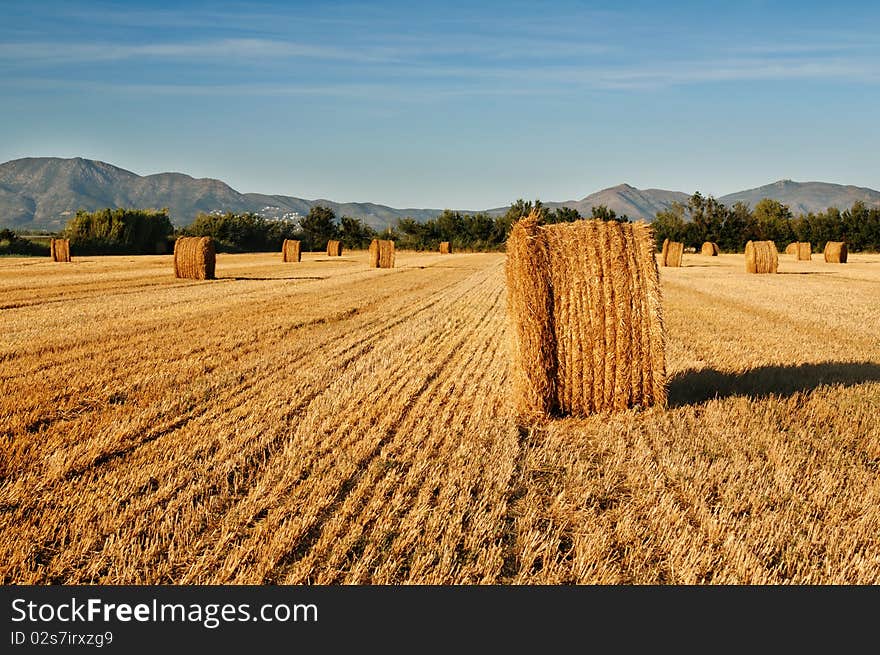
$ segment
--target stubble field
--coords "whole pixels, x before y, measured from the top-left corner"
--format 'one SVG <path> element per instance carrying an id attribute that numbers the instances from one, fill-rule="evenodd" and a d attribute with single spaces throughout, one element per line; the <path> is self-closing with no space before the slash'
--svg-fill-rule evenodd
<path id="1" fill-rule="evenodd" d="M 845 266 L 781 255 L 779 275 L 746 275 L 742 255 L 685 255 L 683 269 L 661 268 L 670 406 L 556 421 L 531 429 L 518 429 L 510 411 L 503 254 L 398 254 L 395 269 L 369 269 L 365 250 L 334 258 L 306 252 L 301 263 L 282 265 L 279 254 L 218 255 L 216 281 L 175 280 L 170 257 L 75 257 L 69 265 L 25 258 L 0 261 L 0 583 L 453 584 L 880 583 L 880 255 L 852 255 Z"/>

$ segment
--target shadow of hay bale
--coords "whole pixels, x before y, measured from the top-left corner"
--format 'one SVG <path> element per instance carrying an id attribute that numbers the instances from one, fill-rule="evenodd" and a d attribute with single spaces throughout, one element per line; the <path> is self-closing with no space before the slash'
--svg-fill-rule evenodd
<path id="1" fill-rule="evenodd" d="M 669 408 L 701 403 L 712 399 L 739 396 L 763 398 L 773 395 L 785 397 L 813 390 L 824 385 L 840 385 L 848 387 L 870 382 L 880 382 L 880 364 L 872 362 L 822 362 L 824 363 L 780 366 L 763 366 L 740 373 L 723 372 L 711 368 L 678 372 L 668 382 L 668 404 Z"/>

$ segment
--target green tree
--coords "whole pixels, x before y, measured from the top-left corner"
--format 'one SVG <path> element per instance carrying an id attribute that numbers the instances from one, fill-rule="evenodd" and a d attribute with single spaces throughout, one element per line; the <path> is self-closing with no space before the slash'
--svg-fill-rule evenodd
<path id="1" fill-rule="evenodd" d="M 67 222 L 62 237 L 70 239 L 71 247 L 77 252 L 85 254 L 149 254 L 162 253 L 168 250 L 170 238 L 174 230 L 166 207 L 160 210 L 127 208 L 108 208 L 91 212 L 80 210 Z"/>
<path id="2" fill-rule="evenodd" d="M 754 218 L 748 204 L 738 200 L 726 213 L 719 233 L 718 244 L 720 249 L 729 252 L 743 252 L 746 242 L 752 238 L 749 233 L 754 223 Z"/>
<path id="3" fill-rule="evenodd" d="M 335 214 L 331 208 L 319 205 L 315 205 L 310 208 L 308 215 L 300 220 L 300 228 L 302 233 L 303 251 L 320 251 L 325 249 L 328 241 L 337 237 L 338 233 Z"/>
<path id="4" fill-rule="evenodd" d="M 372 239 L 377 237 L 376 231 L 362 220 L 346 216 L 340 218 L 339 236 L 344 248 L 357 249 L 368 247 Z"/>
<path id="5" fill-rule="evenodd" d="M 764 198 L 757 203 L 753 211 L 758 240 L 771 240 L 775 242 L 778 248 L 783 248 L 790 242 L 794 240 L 794 234 L 790 222 L 792 215 L 789 207 L 774 199 Z"/>
<path id="6" fill-rule="evenodd" d="M 614 210 L 609 208 L 605 205 L 598 205 L 591 207 L 591 219 L 608 221 L 629 222 L 629 218 L 626 214 L 618 216 Z"/>
<path id="7" fill-rule="evenodd" d="M 685 222 L 686 207 L 681 203 L 677 202 L 673 202 L 668 210 L 663 210 L 657 213 L 652 224 L 657 247 L 660 248 L 665 239 L 672 241 L 682 241 L 684 237 L 686 221 Z"/>
<path id="8" fill-rule="evenodd" d="M 577 210 L 573 208 L 564 206 L 559 206 L 554 211 L 548 212 L 546 219 L 546 223 L 555 223 L 572 222 L 583 218 Z"/>

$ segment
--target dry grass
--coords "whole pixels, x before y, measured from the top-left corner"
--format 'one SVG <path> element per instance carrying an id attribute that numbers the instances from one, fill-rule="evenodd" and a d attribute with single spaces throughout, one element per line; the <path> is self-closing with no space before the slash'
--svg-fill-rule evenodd
<path id="1" fill-rule="evenodd" d="M 52 238 L 50 241 L 50 257 L 53 262 L 71 262 L 70 245 L 69 239 L 60 239 Z"/>
<path id="2" fill-rule="evenodd" d="M 635 224 L 588 220 L 539 227 L 537 211 L 528 217 L 514 225 L 509 238 L 506 274 L 512 341 L 511 356 L 515 384 L 513 404 L 524 423 L 550 415 L 583 415 L 665 403 L 664 349 L 658 275 L 651 230 L 644 222 Z"/>
<path id="3" fill-rule="evenodd" d="M 681 267 L 684 250 L 683 243 L 664 240 L 663 248 L 661 254 L 661 266 L 670 267 Z"/>
<path id="4" fill-rule="evenodd" d="M 282 246 L 282 262 L 286 263 L 291 262 L 301 262 L 301 242 L 298 240 L 292 240 L 284 239 Z"/>
<path id="5" fill-rule="evenodd" d="M 369 255 L 370 257 L 369 266 L 373 268 L 394 268 L 395 260 L 395 248 L 394 241 L 390 240 L 385 240 L 373 239 L 369 247 Z"/>
<path id="6" fill-rule="evenodd" d="M 747 273 L 769 274 L 773 274 L 777 273 L 778 267 L 778 253 L 774 241 L 748 241 L 745 248 L 745 269 Z"/>
<path id="7" fill-rule="evenodd" d="M 833 242 L 830 241 L 826 243 L 824 251 L 824 261 L 828 263 L 847 263 L 848 251 L 847 244 L 844 242 Z"/>
<path id="8" fill-rule="evenodd" d="M 701 248 L 701 254 L 705 256 L 717 256 L 720 252 L 717 244 L 713 242 L 704 242 Z"/>
<path id="9" fill-rule="evenodd" d="M 180 237 L 175 242 L 173 257 L 173 267 L 176 278 L 200 280 L 210 280 L 215 278 L 215 272 L 216 254 L 213 239 L 209 237 Z"/>
<path id="10" fill-rule="evenodd" d="M 368 252 L 326 263 L 323 253 L 305 253 L 294 274 L 276 255 L 218 255 L 218 279 L 197 285 L 168 276 L 171 257 L 79 257 L 68 267 L 29 257 L 0 259 L 0 454 L 0 581 L 5 583 L 648 584 L 880 584 L 880 352 L 880 255 L 851 254 L 845 267 L 802 261 L 795 275 L 746 275 L 742 255 L 683 256 L 687 267 L 661 269 L 669 407 L 556 420 L 520 431 L 510 410 L 503 254 L 398 253 L 394 275 L 367 267 Z"/>
<path id="11" fill-rule="evenodd" d="M 342 256 L 342 245 L 341 241 L 337 240 L 328 240 L 326 255 L 331 256 Z"/>

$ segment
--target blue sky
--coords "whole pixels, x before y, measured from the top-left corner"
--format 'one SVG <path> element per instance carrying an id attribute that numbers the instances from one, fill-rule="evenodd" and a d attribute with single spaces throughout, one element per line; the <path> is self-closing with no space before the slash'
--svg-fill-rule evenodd
<path id="1" fill-rule="evenodd" d="M 104 160 L 141 174 L 169 171 L 222 179 L 238 190 L 415 207 L 481 209 L 504 205 L 518 198 L 572 200 L 617 183 L 720 195 L 785 178 L 834 182 L 880 188 L 880 37 L 879 3 L 747 2 L 618 2 L 342 3 L 2 2 L 0 11 L 0 161 L 27 156 L 80 156 Z"/>

